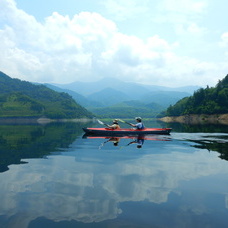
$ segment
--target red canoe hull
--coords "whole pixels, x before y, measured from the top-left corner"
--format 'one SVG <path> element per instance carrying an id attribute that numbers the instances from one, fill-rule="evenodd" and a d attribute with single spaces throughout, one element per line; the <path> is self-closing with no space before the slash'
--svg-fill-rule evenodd
<path id="1" fill-rule="evenodd" d="M 125 129 L 127 128 L 119 129 L 118 129 L 100 128 L 83 128 L 83 129 L 87 134 L 100 135 L 139 135 L 156 134 L 170 134 L 170 133 L 172 129 L 170 128 L 146 128 L 142 130 L 132 129 Z"/>

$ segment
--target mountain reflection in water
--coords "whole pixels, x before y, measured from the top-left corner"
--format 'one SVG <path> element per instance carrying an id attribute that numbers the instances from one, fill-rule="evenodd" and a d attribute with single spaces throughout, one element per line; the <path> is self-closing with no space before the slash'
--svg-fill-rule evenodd
<path id="1" fill-rule="evenodd" d="M 22 126 L 15 128 L 4 126 L 1 130 L 1 167 L 5 168 L 0 175 L 0 193 L 2 197 L 0 208 L 0 227 L 7 227 L 129 227 L 201 227 L 220 228 L 227 227 L 228 197 L 227 190 L 228 184 L 227 180 L 228 168 L 226 157 L 228 142 L 228 133 L 199 133 L 173 132 L 170 136 L 150 135 L 143 138 L 144 142 L 141 148 L 137 148 L 137 140 L 143 140 L 136 137 L 122 137 L 118 139 L 113 139 L 109 137 L 83 138 L 82 124 L 63 123 L 44 126 Z M 118 144 L 114 146 L 114 140 L 118 140 Z"/>

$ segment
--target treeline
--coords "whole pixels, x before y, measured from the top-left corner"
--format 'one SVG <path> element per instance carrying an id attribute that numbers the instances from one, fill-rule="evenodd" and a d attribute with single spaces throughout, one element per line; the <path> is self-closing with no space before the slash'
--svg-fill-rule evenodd
<path id="1" fill-rule="evenodd" d="M 171 105 L 167 110 L 159 115 L 159 117 L 164 116 L 176 116 L 192 114 L 223 114 L 228 113 L 228 74 L 225 78 L 218 82 L 216 86 L 214 87 L 209 87 L 208 85 L 206 89 L 200 88 L 199 90 L 195 91 L 193 95 L 189 97 L 186 97 L 178 101 L 175 105 Z"/>
<path id="2" fill-rule="evenodd" d="M 154 118 L 164 109 L 163 107 L 156 104 L 157 103 L 146 104 L 136 101 L 127 101 L 111 106 L 107 107 L 95 108 L 89 108 L 90 111 L 100 118 L 127 118 L 135 116 L 140 116 L 143 118 Z"/>
<path id="3" fill-rule="evenodd" d="M 43 85 L 36 85 L 29 82 L 11 78 L 4 73 L 0 72 L 0 117 L 30 117 L 32 116 L 37 117 L 44 116 L 55 119 L 60 118 L 74 118 L 93 117 L 92 113 L 87 110 L 77 103 L 75 101 L 71 96 L 66 93 L 59 93 L 50 89 Z"/>
<path id="4" fill-rule="evenodd" d="M 140 114 L 141 117 L 146 118 L 150 118 L 157 117 L 155 116 L 159 113 L 155 112 L 153 114 L 153 110 L 146 108 L 140 108 L 126 107 L 122 108 L 118 107 L 108 107 L 104 108 L 97 108 L 89 109 L 100 118 L 127 118 L 136 116 Z"/>

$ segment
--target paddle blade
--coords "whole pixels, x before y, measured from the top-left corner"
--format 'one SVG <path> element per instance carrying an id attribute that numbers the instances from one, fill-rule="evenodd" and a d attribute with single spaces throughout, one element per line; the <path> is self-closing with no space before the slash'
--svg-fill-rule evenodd
<path id="1" fill-rule="evenodd" d="M 98 119 L 97 118 L 98 123 L 104 125 L 105 125 L 103 122 Z"/>
<path id="2" fill-rule="evenodd" d="M 101 120 L 97 119 L 98 123 L 106 126 L 109 127 L 109 125 L 102 122 Z"/>

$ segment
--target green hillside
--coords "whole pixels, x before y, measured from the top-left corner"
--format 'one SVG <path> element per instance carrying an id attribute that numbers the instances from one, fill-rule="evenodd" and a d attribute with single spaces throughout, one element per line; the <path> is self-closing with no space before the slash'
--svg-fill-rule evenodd
<path id="1" fill-rule="evenodd" d="M 218 84 L 214 87 L 208 87 L 204 89 L 202 88 L 196 91 L 192 96 L 188 97 L 186 97 L 178 101 L 175 105 L 171 106 L 167 109 L 165 113 L 162 113 L 162 116 L 177 116 L 191 114 L 223 114 L 228 113 L 228 74 L 225 78 L 218 82 Z"/>
<path id="2" fill-rule="evenodd" d="M 43 85 L 35 85 L 29 82 L 20 80 L 18 79 L 14 79 L 1 72 L 0 73 L 0 117 L 39 117 L 44 116 L 55 119 L 58 118 L 75 118 L 92 117 L 92 113 L 91 113 L 84 108 L 78 104 L 66 93 L 59 93 L 50 89 Z"/>
<path id="3" fill-rule="evenodd" d="M 165 108 L 155 103 L 146 104 L 139 101 L 125 101 L 108 107 L 94 108 L 89 108 L 89 110 L 101 118 L 128 118 L 130 117 L 139 115 L 144 118 L 153 118 L 157 116 L 159 112 L 161 112 Z"/>

